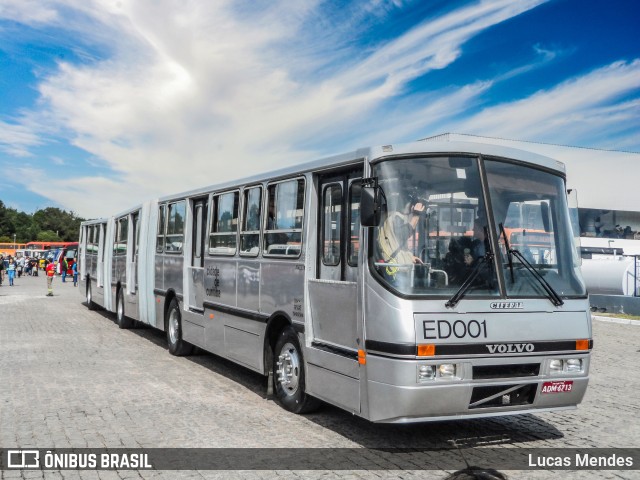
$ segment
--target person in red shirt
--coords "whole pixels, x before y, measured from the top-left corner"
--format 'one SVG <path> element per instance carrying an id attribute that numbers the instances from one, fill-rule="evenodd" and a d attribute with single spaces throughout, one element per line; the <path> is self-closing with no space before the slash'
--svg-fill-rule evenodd
<path id="1" fill-rule="evenodd" d="M 54 262 L 49 262 L 45 269 L 47 278 L 47 287 L 48 291 L 47 296 L 53 296 L 52 284 L 55 273 L 55 267 Z"/>

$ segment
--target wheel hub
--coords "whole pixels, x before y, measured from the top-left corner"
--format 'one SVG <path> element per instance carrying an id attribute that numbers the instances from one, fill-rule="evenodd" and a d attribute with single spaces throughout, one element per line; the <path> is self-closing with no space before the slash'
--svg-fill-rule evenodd
<path id="1" fill-rule="evenodd" d="M 176 343 L 178 338 L 178 316 L 175 310 L 172 310 L 170 314 L 169 321 L 169 334 L 172 345 Z"/>
<path id="2" fill-rule="evenodd" d="M 276 363 L 277 367 L 277 379 L 284 391 L 289 396 L 294 395 L 298 389 L 300 376 L 300 358 L 297 349 L 291 343 L 287 343 L 283 347 L 278 358 Z"/>

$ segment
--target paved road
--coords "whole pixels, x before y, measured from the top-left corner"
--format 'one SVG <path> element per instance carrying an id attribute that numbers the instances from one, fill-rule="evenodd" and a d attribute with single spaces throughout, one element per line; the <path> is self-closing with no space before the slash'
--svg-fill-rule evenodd
<path id="1" fill-rule="evenodd" d="M 147 328 L 120 331 L 109 313 L 87 310 L 77 289 L 56 279 L 53 297 L 46 297 L 46 280 L 42 277 L 17 279 L 15 287 L 0 286 L 0 448 L 134 447 L 386 447 L 447 447 L 454 441 L 464 445 L 490 445 L 504 447 L 640 447 L 640 371 L 639 367 L 640 327 L 594 321 L 595 348 L 590 387 L 580 409 L 566 413 L 545 414 L 404 426 L 372 424 L 328 405 L 316 414 L 301 416 L 290 414 L 265 397 L 265 378 L 207 353 L 179 359 L 168 354 L 163 333 Z M 184 472 L 78 471 L 44 472 L 45 478 L 272 478 L 276 476 L 284 478 L 445 478 L 446 472 L 395 471 L 307 472 L 294 471 Z M 609 471 L 571 472 L 506 472 L 513 478 L 640 478 L 640 472 Z M 43 472 L 3 471 L 0 478 L 43 478 Z"/>

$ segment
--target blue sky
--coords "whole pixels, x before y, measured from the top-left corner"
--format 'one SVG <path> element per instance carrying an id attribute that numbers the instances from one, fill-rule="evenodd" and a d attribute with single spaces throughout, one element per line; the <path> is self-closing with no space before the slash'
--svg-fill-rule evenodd
<path id="1" fill-rule="evenodd" d="M 451 132 L 617 150 L 640 152 L 640 36 L 636 33 L 640 17 L 640 3 L 635 0 L 404 1 L 400 0 L 317 1 L 159 0 L 0 0 L 0 168 L 3 173 L 0 198 L 6 205 L 30 212 L 53 204 L 89 218 L 114 213 L 148 198 L 198 187 L 365 146 L 410 141 L 445 132 Z"/>

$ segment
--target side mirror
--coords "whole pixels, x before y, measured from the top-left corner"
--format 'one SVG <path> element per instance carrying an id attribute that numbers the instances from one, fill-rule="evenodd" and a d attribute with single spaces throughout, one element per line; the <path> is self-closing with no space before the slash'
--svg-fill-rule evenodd
<path id="1" fill-rule="evenodd" d="M 361 192 L 360 219 L 362 226 L 369 227 L 379 226 L 381 219 L 381 209 L 379 189 L 378 185 L 363 185 Z"/>

